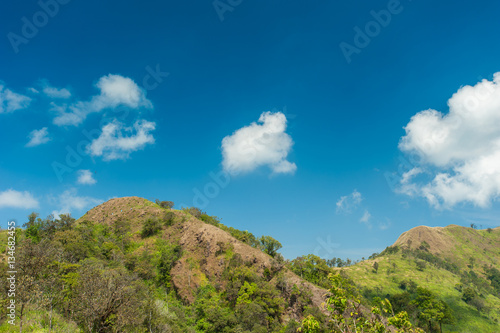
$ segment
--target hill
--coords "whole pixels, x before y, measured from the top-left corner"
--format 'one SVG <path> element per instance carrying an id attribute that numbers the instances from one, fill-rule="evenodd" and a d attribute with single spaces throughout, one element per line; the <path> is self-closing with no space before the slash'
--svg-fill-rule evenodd
<path id="1" fill-rule="evenodd" d="M 455 319 L 452 324 L 443 325 L 443 332 L 500 332 L 500 274 L 500 228 L 480 230 L 453 225 L 445 227 L 432 227 L 420 226 L 403 233 L 394 244 L 373 258 L 344 269 L 362 290 L 366 298 L 371 299 L 376 296 L 387 297 L 395 303 L 404 295 L 408 298 L 408 286 L 413 283 L 431 291 L 450 306 Z"/>
<path id="2" fill-rule="evenodd" d="M 499 332 L 500 289 L 499 252 L 500 229 L 478 230 L 456 226 L 441 228 L 418 227 L 403 233 L 393 245 L 363 261 L 356 263 L 338 258 L 326 260 L 311 254 L 287 261 L 277 252 L 282 245 L 270 236 L 255 237 L 252 233 L 223 225 L 218 218 L 193 207 L 175 210 L 171 201 L 152 202 L 136 196 L 112 199 L 90 210 L 77 220 L 67 215 L 42 219 L 36 213 L 30 214 L 24 229 L 0 230 L 0 245 L 6 249 L 1 255 L 0 286 L 4 291 L 0 296 L 1 332 L 21 331 L 30 332 L 267 332 L 293 333 L 300 329 L 306 333 L 347 332 Z M 15 327 L 8 323 L 9 301 L 8 256 L 16 256 Z M 14 245 L 7 240 L 14 235 L 17 239 Z"/>
<path id="3" fill-rule="evenodd" d="M 183 254 L 176 262 L 171 271 L 173 284 L 180 297 L 191 304 L 194 300 L 196 290 L 207 280 L 224 288 L 227 282 L 223 278 L 223 273 L 228 263 L 227 257 L 237 255 L 246 263 L 251 263 L 260 277 L 267 271 L 283 271 L 283 277 L 288 283 L 298 285 L 312 295 L 311 299 L 313 306 L 319 308 L 324 301 L 325 290 L 301 279 L 278 263 L 276 259 L 258 249 L 251 246 L 233 237 L 230 233 L 215 226 L 204 222 L 187 212 L 168 209 L 167 212 L 171 212 L 176 216 L 172 219 L 183 222 L 174 224 L 146 242 L 140 236 L 140 230 L 145 221 L 152 218 L 162 219 L 167 210 L 158 205 L 142 198 L 136 197 L 114 198 L 92 209 L 79 219 L 77 223 L 90 220 L 112 226 L 121 218 L 127 218 L 131 223 L 131 232 L 135 234 L 134 241 L 145 244 L 139 247 L 132 253 L 143 251 L 145 246 L 150 245 L 154 239 L 160 237 L 168 241 L 175 240 L 180 246 Z M 296 311 L 287 314 L 297 320 L 302 317 Z M 275 279 L 270 281 L 276 283 Z"/>
<path id="4" fill-rule="evenodd" d="M 18 247 L 16 260 L 20 274 L 16 296 L 17 307 L 17 331 L 34 332 L 201 332 L 295 332 L 304 316 L 311 315 L 325 323 L 327 311 L 321 306 L 328 291 L 297 276 L 286 267 L 283 257 L 275 251 L 282 246 L 270 236 L 259 238 L 246 231 L 241 231 L 222 225 L 217 218 L 194 208 L 179 210 L 172 209 L 169 202 L 154 203 L 140 197 L 113 198 L 90 210 L 77 220 L 65 215 L 57 219 L 41 219 L 35 213 L 31 215 L 25 229 L 17 229 Z M 5 251 L 2 263 L 2 288 L 8 290 Z M 9 332 L 11 327 L 5 319 L 0 332 Z M 8 231 L 1 232 L 2 244 L 6 247 Z M 9 301 L 5 291 L 0 298 L 4 305 Z M 7 318 L 6 307 L 2 307 L 2 318 Z"/>

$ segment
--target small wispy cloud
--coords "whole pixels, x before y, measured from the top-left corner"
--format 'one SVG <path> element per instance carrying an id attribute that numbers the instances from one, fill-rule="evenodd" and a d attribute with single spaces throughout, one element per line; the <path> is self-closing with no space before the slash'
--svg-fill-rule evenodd
<path id="1" fill-rule="evenodd" d="M 8 113 L 27 108 L 31 102 L 31 98 L 27 96 L 13 92 L 11 89 L 5 88 L 4 84 L 0 80 L 0 113 Z"/>
<path id="2" fill-rule="evenodd" d="M 50 201 L 56 206 L 61 207 L 51 213 L 57 218 L 62 214 L 70 214 L 76 211 L 80 212 L 91 207 L 99 204 L 103 202 L 103 200 L 87 196 L 79 196 L 76 189 L 73 188 L 65 191 L 60 195 L 56 198 L 51 198 Z"/>
<path id="3" fill-rule="evenodd" d="M 382 222 L 378 224 L 378 228 L 381 230 L 387 230 L 391 225 L 391 221 L 388 219 L 387 218 L 385 222 Z"/>
<path id="4" fill-rule="evenodd" d="M 348 214 L 359 207 L 363 199 L 361 193 L 359 192 L 355 189 L 350 195 L 342 196 L 336 203 L 336 212 L 339 213 L 343 213 Z"/>
<path id="5" fill-rule="evenodd" d="M 57 88 L 50 85 L 48 81 L 44 80 L 39 84 L 41 84 L 43 93 L 47 96 L 51 98 L 58 99 L 67 99 L 71 97 L 71 93 L 68 89 L 64 88 Z"/>
<path id="6" fill-rule="evenodd" d="M 46 143 L 50 141 L 50 139 L 48 135 L 48 131 L 47 127 L 43 127 L 42 129 L 38 130 L 34 130 L 28 135 L 29 141 L 25 146 L 28 147 L 32 147 L 40 145 Z"/>
<path id="7" fill-rule="evenodd" d="M 126 159 L 129 157 L 132 152 L 143 149 L 146 145 L 155 143 L 155 140 L 151 132 L 155 130 L 157 124 L 145 120 L 135 121 L 133 127 L 125 127 L 122 123 L 115 121 L 104 126 L 99 137 L 91 142 L 88 146 L 87 149 L 91 156 L 102 156 L 104 160 L 109 161 L 109 160 Z"/>
<path id="8" fill-rule="evenodd" d="M 77 183 L 83 185 L 92 185 L 97 183 L 97 182 L 93 176 L 92 172 L 89 170 L 78 170 L 78 176 Z"/>
<path id="9" fill-rule="evenodd" d="M 360 219 L 360 222 L 364 224 L 370 229 L 372 228 L 371 220 L 372 216 L 369 212 L 370 211 L 366 210 L 365 211 L 363 215 Z"/>
<path id="10" fill-rule="evenodd" d="M 136 109 L 141 107 L 152 108 L 152 103 L 146 97 L 144 90 L 137 85 L 132 79 L 118 75 L 110 74 L 100 78 L 96 85 L 100 93 L 91 97 L 89 101 L 78 101 L 69 105 L 52 103 L 52 110 L 57 114 L 53 121 L 54 124 L 60 126 L 76 126 L 82 123 L 89 114 L 101 111 L 105 109 L 121 106 L 127 107 L 132 109 Z"/>

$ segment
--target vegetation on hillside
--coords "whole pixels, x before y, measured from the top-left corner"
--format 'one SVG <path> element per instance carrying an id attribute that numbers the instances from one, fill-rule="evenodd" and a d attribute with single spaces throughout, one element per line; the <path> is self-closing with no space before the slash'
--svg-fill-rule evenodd
<path id="1" fill-rule="evenodd" d="M 488 254 L 467 260 L 465 264 L 431 253 L 429 244 L 421 243 L 418 248 L 394 246 L 359 263 L 337 258 L 326 260 L 311 254 L 287 261 L 278 252 L 282 245 L 270 236 L 257 237 L 247 231 L 241 231 L 221 224 L 219 218 L 211 216 L 197 208 L 173 209 L 173 202 L 159 200 L 155 203 L 138 199 L 126 201 L 112 212 L 99 206 L 77 221 L 68 215 L 42 219 L 35 213 L 31 214 L 23 228 L 15 231 L 16 262 L 18 271 L 16 297 L 16 331 L 25 332 L 307 332 L 435 332 L 446 331 L 461 332 L 474 327 L 486 332 L 498 330 L 498 314 L 495 309 L 500 308 L 500 272 L 497 266 L 484 264 Z M 213 235 L 214 242 L 208 245 L 199 234 L 192 235 L 197 242 L 188 249 L 184 232 L 195 218 L 207 227 L 232 236 L 232 241 L 220 241 Z M 1 332 L 9 332 L 13 329 L 7 320 L 7 265 L 5 252 L 0 269 L 0 298 Z M 268 264 L 245 258 L 234 248 L 244 242 L 267 259 Z M 320 306 L 303 280 L 321 287 L 324 305 Z M 209 274 L 207 260 L 209 251 L 218 269 Z M 0 232 L 1 246 L 7 250 L 7 229 Z M 492 239 L 497 236 L 494 231 L 484 231 Z"/>

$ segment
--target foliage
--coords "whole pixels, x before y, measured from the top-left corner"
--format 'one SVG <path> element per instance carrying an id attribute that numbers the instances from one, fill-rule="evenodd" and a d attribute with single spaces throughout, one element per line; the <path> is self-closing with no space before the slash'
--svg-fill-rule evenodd
<path id="1" fill-rule="evenodd" d="M 262 251 L 266 253 L 272 257 L 276 256 L 278 250 L 282 248 L 282 246 L 280 242 L 270 236 L 263 236 L 259 238 L 259 239 L 261 246 Z"/>
<path id="2" fill-rule="evenodd" d="M 376 299 L 376 305 L 371 308 L 371 311 L 363 311 L 359 294 L 352 282 L 338 274 L 330 274 L 329 277 L 331 283 L 330 294 L 326 302 L 327 308 L 331 313 L 331 324 L 334 332 L 343 332 L 347 333 L 354 332 L 371 332 L 382 333 L 389 332 L 389 327 L 384 323 L 383 314 L 390 316 L 387 322 L 397 328 L 399 332 L 424 332 L 417 328 L 413 328 L 406 313 L 399 313 L 395 315 L 390 301 L 386 299 Z"/>
<path id="3" fill-rule="evenodd" d="M 144 221 L 141 232 L 141 237 L 146 238 L 152 236 L 156 234 L 161 230 L 162 226 L 162 224 L 159 219 L 155 218 L 148 218 L 148 219 Z"/>
<path id="4" fill-rule="evenodd" d="M 165 208 L 170 209 L 174 207 L 174 202 L 170 201 L 162 201 L 156 198 L 155 203 L 158 205 L 163 208 Z"/>
<path id="5" fill-rule="evenodd" d="M 313 254 L 310 254 L 305 256 L 299 257 L 289 262 L 287 266 L 289 269 L 302 278 L 321 287 L 328 288 L 330 283 L 327 275 L 334 271 L 330 268 L 325 260 Z"/>

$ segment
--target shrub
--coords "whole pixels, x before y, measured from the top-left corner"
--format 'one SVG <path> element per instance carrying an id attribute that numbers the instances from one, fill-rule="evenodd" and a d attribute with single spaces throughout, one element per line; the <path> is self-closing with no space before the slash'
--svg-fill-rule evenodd
<path id="1" fill-rule="evenodd" d="M 141 232 L 142 239 L 143 238 L 149 237 L 156 234 L 160 229 L 161 231 L 162 226 L 161 222 L 156 218 L 148 218 L 143 224 Z"/>
<path id="2" fill-rule="evenodd" d="M 422 271 L 426 268 L 427 265 L 425 261 L 419 260 L 415 260 L 416 265 L 417 269 L 417 270 Z"/>
<path id="3" fill-rule="evenodd" d="M 463 288 L 462 293 L 462 301 L 463 299 L 466 303 L 470 303 L 473 299 L 477 297 L 477 294 L 474 289 L 470 287 L 465 287 L 467 288 Z"/>
<path id="4" fill-rule="evenodd" d="M 183 208 L 183 211 L 186 213 L 190 214 L 194 217 L 196 218 L 200 218 L 203 213 L 200 208 L 194 207 L 190 207 L 188 208 Z"/>
<path id="5" fill-rule="evenodd" d="M 156 199 L 155 203 L 159 205 L 159 206 L 163 208 L 167 208 L 169 209 L 173 207 L 174 207 L 174 202 L 170 201 L 161 201 L 158 199 Z"/>
<path id="6" fill-rule="evenodd" d="M 163 217 L 163 223 L 167 226 L 171 226 L 175 222 L 175 218 L 176 216 L 174 212 L 170 211 L 167 212 L 166 211 Z"/>

